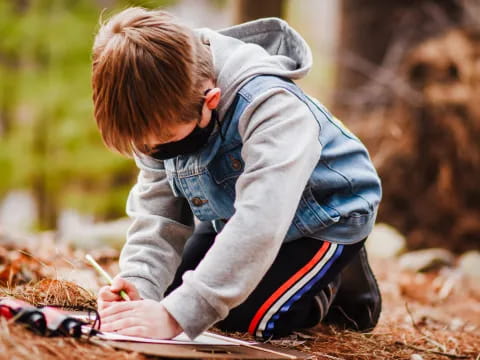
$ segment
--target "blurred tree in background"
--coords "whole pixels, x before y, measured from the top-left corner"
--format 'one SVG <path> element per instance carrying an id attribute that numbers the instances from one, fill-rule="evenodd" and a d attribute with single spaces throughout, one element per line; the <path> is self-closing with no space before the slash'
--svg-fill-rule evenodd
<path id="1" fill-rule="evenodd" d="M 394 226 L 406 236 L 410 248 L 443 247 L 459 252 L 478 248 L 480 237 L 480 189 L 477 182 L 480 177 L 480 105 L 478 101 L 480 94 L 480 2 L 468 0 L 408 0 L 399 2 L 378 0 L 343 0 L 342 5 L 342 27 L 339 57 L 337 109 L 367 145 L 383 183 L 384 196 L 380 207 L 378 219 Z"/>
<path id="2" fill-rule="evenodd" d="M 256 0 L 235 0 L 235 23 L 241 23 L 265 17 L 274 17 L 285 18 L 285 0 L 264 0 L 260 2 Z"/>
<path id="3" fill-rule="evenodd" d="M 111 218 L 123 215 L 126 196 L 136 172 L 132 162 L 106 150 L 102 142 L 93 118 L 90 81 L 90 61 L 92 43 L 102 9 L 108 7 L 107 15 L 116 9 L 132 5 L 156 7 L 169 2 L 124 1 L 118 0 L 0 0 L 0 197 L 12 189 L 32 189 L 38 208 L 39 228 L 54 228 L 59 208 L 74 208 Z"/>
<path id="4" fill-rule="evenodd" d="M 391 100 L 392 94 L 384 89 L 395 86 L 385 76 L 376 71 L 380 68 L 399 72 L 397 67 L 406 53 L 417 44 L 462 22 L 465 8 L 460 0 L 405 0 L 401 1 L 373 0 L 341 0 L 340 5 L 341 17 L 340 35 L 338 47 L 338 54 L 336 91 L 337 95 L 335 99 L 336 106 L 341 110 L 343 106 L 354 106 L 366 99 L 365 92 L 372 91 L 372 87 L 376 87 L 376 94 L 369 94 L 377 106 L 380 101 Z M 390 95 L 389 99 L 385 98 Z"/>

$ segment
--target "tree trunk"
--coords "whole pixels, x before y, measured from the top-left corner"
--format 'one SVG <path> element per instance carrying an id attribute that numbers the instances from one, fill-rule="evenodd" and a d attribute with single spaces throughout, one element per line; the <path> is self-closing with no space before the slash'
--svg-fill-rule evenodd
<path id="1" fill-rule="evenodd" d="M 11 88 L 7 84 L 3 84 L 3 89 L 0 90 L 4 95 L 0 99 L 0 138 L 5 137 L 8 133 L 11 127 L 13 108 L 14 110 L 13 102 L 11 94 L 12 94 Z"/>
<path id="2" fill-rule="evenodd" d="M 0 89 L 0 93 L 3 93 L 3 97 L 0 97 L 0 137 L 5 136 L 10 130 L 13 120 L 14 111 L 16 107 L 17 93 L 17 88 L 16 81 L 9 75 L 8 78 L 2 85 L 3 89 Z M 16 75 L 19 73 L 19 56 L 18 52 L 7 54 L 2 54 L 2 50 L 0 47 L 0 65 L 4 67 Z M 18 15 L 25 13 L 29 6 L 29 0 L 15 0 L 13 4 L 14 12 Z"/>
<path id="3" fill-rule="evenodd" d="M 48 143 L 48 120 L 46 114 L 40 114 L 35 124 L 35 133 L 33 143 L 33 150 L 39 162 L 33 183 L 33 193 L 37 207 L 38 219 L 38 224 L 41 229 L 52 229 L 56 228 L 57 208 L 58 199 L 54 192 L 49 189 L 48 176 L 49 168 Z"/>
<path id="4" fill-rule="evenodd" d="M 235 23 L 241 23 L 265 17 L 278 17 L 282 18 L 284 15 L 284 10 L 285 0 L 264 0 L 260 1 L 256 0 L 235 0 Z"/>
<path id="5" fill-rule="evenodd" d="M 392 37 L 392 19 L 399 7 L 403 7 L 403 2 L 382 0 L 343 0 L 341 5 L 340 56 L 349 56 L 348 53 L 352 53 L 374 64 L 381 64 L 383 58 L 388 45 Z M 342 89 L 346 88 L 350 89 L 358 87 L 369 79 L 364 75 L 341 61 L 338 66 L 337 88 Z"/>

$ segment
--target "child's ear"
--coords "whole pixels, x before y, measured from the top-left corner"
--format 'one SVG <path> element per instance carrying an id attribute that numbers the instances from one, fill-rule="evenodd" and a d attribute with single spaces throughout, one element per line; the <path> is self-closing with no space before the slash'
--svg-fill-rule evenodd
<path id="1" fill-rule="evenodd" d="M 208 109 L 212 110 L 217 108 L 218 105 L 221 97 L 221 92 L 220 88 L 213 88 L 206 94 L 205 101 L 207 105 Z"/>

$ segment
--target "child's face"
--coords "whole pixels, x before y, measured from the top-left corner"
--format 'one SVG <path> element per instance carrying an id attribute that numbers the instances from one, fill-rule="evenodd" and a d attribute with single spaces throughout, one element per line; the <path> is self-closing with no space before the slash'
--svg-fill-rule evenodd
<path id="1" fill-rule="evenodd" d="M 212 119 L 212 110 L 216 108 L 218 104 L 220 96 L 220 91 L 218 88 L 212 89 L 213 83 L 209 81 L 204 84 L 207 89 L 204 103 L 203 103 L 199 120 L 186 123 L 180 123 L 169 126 L 168 133 L 172 135 L 166 139 L 159 140 L 156 134 L 150 134 L 146 140 L 145 149 L 152 149 L 146 152 L 149 156 L 157 152 L 160 156 L 162 151 L 157 151 L 164 145 L 174 143 L 178 143 L 168 147 L 164 155 L 168 155 L 178 150 L 180 154 L 184 154 L 190 148 L 196 148 L 199 143 L 204 143 L 209 134 L 213 128 L 211 123 Z M 168 156 L 163 158 L 169 158 Z"/>
<path id="2" fill-rule="evenodd" d="M 151 134 L 147 137 L 146 142 L 146 148 L 152 149 L 156 146 L 172 142 L 176 142 L 181 140 L 187 137 L 194 130 L 196 126 L 202 122 L 193 121 L 189 123 L 181 123 L 170 126 L 168 133 L 172 134 L 172 136 L 165 140 L 161 141 L 157 139 L 156 134 Z"/>

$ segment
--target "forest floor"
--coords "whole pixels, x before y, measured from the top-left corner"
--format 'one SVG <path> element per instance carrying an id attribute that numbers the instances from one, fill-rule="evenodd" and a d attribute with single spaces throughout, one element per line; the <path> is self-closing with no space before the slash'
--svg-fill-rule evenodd
<path id="1" fill-rule="evenodd" d="M 302 351 L 314 359 L 410 359 L 414 360 L 429 359 L 480 359 L 480 281 L 462 274 L 456 267 L 445 267 L 426 273 L 418 273 L 402 270 L 397 259 L 386 259 L 372 258 L 371 263 L 378 279 L 383 296 L 383 311 L 378 325 L 372 333 L 359 333 L 323 326 L 296 333 L 287 338 L 269 341 L 274 345 Z M 44 239 L 36 242 L 34 246 L 25 246 L 19 251 L 18 247 L 0 242 L 0 285 L 0 295 L 12 295 L 37 304 L 44 304 L 94 306 L 94 293 L 100 285 L 94 272 L 83 260 L 83 251 L 58 246 L 53 241 Z M 87 360 L 100 358 L 105 359 L 151 359 L 143 355 L 92 344 L 87 341 L 68 338 L 47 338 L 36 335 L 23 327 L 0 318 L 0 359 L 50 359 Z M 112 274 L 118 271 L 117 258 L 119 252 L 106 248 L 93 254 Z M 248 334 L 235 333 L 229 336 L 252 340 Z M 84 291 L 78 284 L 94 292 Z M 60 281 L 44 280 L 49 278 L 60 279 Z"/>

